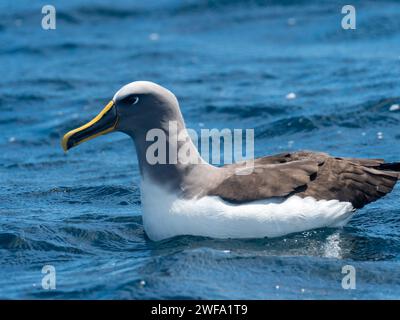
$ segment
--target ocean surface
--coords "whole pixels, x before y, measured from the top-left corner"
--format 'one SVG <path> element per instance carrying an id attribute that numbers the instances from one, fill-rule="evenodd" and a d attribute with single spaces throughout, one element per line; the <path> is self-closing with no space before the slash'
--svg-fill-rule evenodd
<path id="1" fill-rule="evenodd" d="M 322 151 L 338 156 L 384 158 L 388 161 L 400 160 L 400 5 L 398 1 L 351 1 L 357 12 L 356 30 L 344 30 L 341 26 L 343 1 L 180 1 L 50 1 L 57 8 L 56 30 L 43 30 L 41 8 L 49 1 L 4 0 L 0 4 L 0 182 L 0 299 L 400 299 L 400 184 L 391 194 L 359 211 L 346 227 L 339 229 L 320 229 L 273 239 L 223 240 L 186 236 L 153 243 L 146 236 L 142 225 L 138 165 L 133 144 L 126 135 L 115 133 L 92 140 L 65 154 L 59 145 L 62 135 L 95 116 L 121 86 L 134 80 L 150 80 L 167 87 L 177 95 L 188 127 L 198 130 L 202 128 L 254 128 L 256 156 L 304 149 Z M 56 289 L 42 289 L 42 267 L 50 264 L 56 269 Z M 352 265 L 356 271 L 356 289 L 342 289 L 342 267 Z"/>

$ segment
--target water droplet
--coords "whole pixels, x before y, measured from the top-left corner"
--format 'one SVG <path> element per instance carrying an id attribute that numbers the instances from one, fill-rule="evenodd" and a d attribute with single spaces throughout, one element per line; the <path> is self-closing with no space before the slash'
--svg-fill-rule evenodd
<path id="1" fill-rule="evenodd" d="M 158 41 L 160 37 L 158 33 L 152 33 L 149 35 L 149 39 L 152 41 Z"/>
<path id="2" fill-rule="evenodd" d="M 291 100 L 295 99 L 296 98 L 296 94 L 292 92 L 290 94 L 289 92 L 286 96 L 286 99 Z"/>
<path id="3" fill-rule="evenodd" d="M 298 21 L 294 18 L 292 17 L 288 19 L 287 22 L 289 26 L 292 26 L 296 24 L 297 22 Z"/>

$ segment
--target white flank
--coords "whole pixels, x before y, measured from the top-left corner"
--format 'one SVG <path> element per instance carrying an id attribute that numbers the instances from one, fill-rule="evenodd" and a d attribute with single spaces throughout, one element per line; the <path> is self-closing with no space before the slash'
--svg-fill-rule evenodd
<path id="1" fill-rule="evenodd" d="M 191 235 L 218 238 L 251 238 L 274 237 L 282 236 L 291 233 L 304 231 L 324 227 L 333 227 L 342 226 L 348 222 L 354 213 L 351 203 L 334 200 L 322 200 L 318 201 L 311 197 L 303 198 L 293 196 L 285 200 L 272 199 L 247 203 L 238 205 L 229 203 L 216 196 L 209 196 L 198 199 L 181 199 L 176 196 L 165 191 L 162 187 L 146 179 L 142 182 L 141 191 L 144 229 L 151 240 L 156 241 L 179 235 Z"/>

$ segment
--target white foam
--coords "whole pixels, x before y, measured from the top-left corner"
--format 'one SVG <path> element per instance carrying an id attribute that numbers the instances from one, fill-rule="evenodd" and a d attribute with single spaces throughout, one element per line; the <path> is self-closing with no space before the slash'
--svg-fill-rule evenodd
<path id="1" fill-rule="evenodd" d="M 326 238 L 326 242 L 324 246 L 324 256 L 326 257 L 340 259 L 341 257 L 340 237 L 340 233 L 335 233 Z"/>

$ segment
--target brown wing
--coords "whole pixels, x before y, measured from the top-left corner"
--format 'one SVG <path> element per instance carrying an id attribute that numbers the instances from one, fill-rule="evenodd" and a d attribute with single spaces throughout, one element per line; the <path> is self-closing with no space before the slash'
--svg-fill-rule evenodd
<path id="1" fill-rule="evenodd" d="M 222 182 L 207 194 L 216 195 L 228 201 L 237 202 L 245 202 L 259 200 L 274 197 L 285 197 L 295 194 L 302 197 L 311 196 L 319 200 L 330 200 L 335 199 L 352 203 L 355 208 L 360 208 L 366 204 L 380 198 L 392 190 L 399 177 L 399 173 L 394 171 L 400 171 L 399 164 L 391 164 L 387 166 L 381 159 L 361 159 L 335 158 L 323 153 L 304 152 L 288 153 L 256 159 L 254 163 L 254 169 L 251 174 L 243 175 L 235 174 L 244 164 L 236 164 L 223 167 L 228 174 Z"/>
<path id="2" fill-rule="evenodd" d="M 399 173 L 394 171 L 384 169 L 385 167 L 383 161 L 377 160 L 352 159 L 340 158 L 328 158 L 320 169 L 315 180 L 308 184 L 306 190 L 298 194 L 300 196 L 311 196 L 317 199 L 336 199 L 343 201 L 351 202 L 354 208 L 360 208 L 369 203 L 377 200 L 391 191 L 399 178 Z"/>

